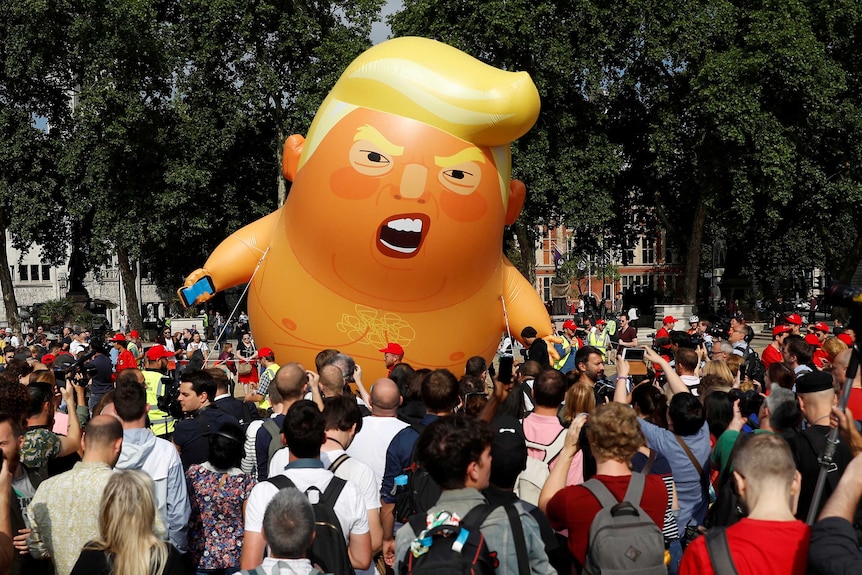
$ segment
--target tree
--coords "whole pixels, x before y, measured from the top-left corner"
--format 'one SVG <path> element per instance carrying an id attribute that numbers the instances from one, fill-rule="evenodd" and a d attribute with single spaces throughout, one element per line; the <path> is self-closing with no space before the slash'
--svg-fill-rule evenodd
<path id="1" fill-rule="evenodd" d="M 483 3 L 481 9 L 455 0 L 407 0 L 402 10 L 392 15 L 389 20 L 394 36 L 417 35 L 430 37 L 454 46 L 495 67 L 529 72 L 542 98 L 542 108 L 536 127 L 513 144 L 513 176 L 523 180 L 527 186 L 527 198 L 521 216 L 507 236 L 510 249 L 516 237 L 520 254 L 510 259 L 521 263 L 521 272 L 532 280 L 535 276 L 536 227 L 558 220 L 584 229 L 604 229 L 611 220 L 613 212 L 611 189 L 622 162 L 618 147 L 611 143 L 601 125 L 604 115 L 603 77 L 598 57 L 605 49 L 603 35 L 592 35 L 586 32 L 597 23 L 598 11 L 589 0 L 570 3 L 497 0 Z"/>
<path id="2" fill-rule="evenodd" d="M 75 81 L 76 103 L 68 129 L 62 164 L 67 180 L 65 191 L 72 227 L 72 238 L 81 241 L 72 247 L 81 253 L 88 270 L 109 262 L 116 253 L 131 327 L 142 330 L 141 312 L 135 288 L 137 275 L 135 262 L 142 257 L 147 237 L 165 234 L 167 222 L 153 217 L 153 205 L 170 205 L 171 191 L 166 184 L 165 173 L 176 122 L 171 106 L 174 64 L 170 42 L 167 6 L 155 0 L 132 2 L 124 0 L 81 0 L 76 6 L 69 39 L 74 49 L 71 68 Z"/>
<path id="3" fill-rule="evenodd" d="M 7 254 L 7 231 L 11 235 L 13 246 L 26 252 L 35 242 L 42 244 L 42 259 L 53 263 L 65 256 L 66 246 L 56 239 L 62 235 L 55 154 L 58 148 L 58 133 L 53 126 L 62 122 L 68 112 L 64 89 L 67 85 L 68 68 L 64 41 L 68 22 L 65 1 L 45 2 L 3 0 L 0 4 L 0 282 L 7 319 L 17 329 L 19 321 L 17 305 Z M 37 121 L 51 127 L 36 128 Z"/>

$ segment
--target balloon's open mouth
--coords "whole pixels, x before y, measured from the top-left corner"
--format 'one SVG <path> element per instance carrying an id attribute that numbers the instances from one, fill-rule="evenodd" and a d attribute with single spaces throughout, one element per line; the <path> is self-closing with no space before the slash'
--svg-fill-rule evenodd
<path id="1" fill-rule="evenodd" d="M 378 247 L 383 254 L 391 257 L 406 258 L 414 256 L 419 250 L 428 230 L 430 222 L 428 216 L 423 214 L 400 214 L 384 221 L 379 228 L 377 243 Z"/>

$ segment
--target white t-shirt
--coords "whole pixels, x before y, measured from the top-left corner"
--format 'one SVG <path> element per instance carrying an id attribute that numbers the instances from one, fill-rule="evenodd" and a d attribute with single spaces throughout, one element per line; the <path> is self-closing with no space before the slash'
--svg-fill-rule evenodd
<path id="1" fill-rule="evenodd" d="M 347 450 L 348 454 L 370 467 L 374 474 L 379 499 L 379 491 L 385 470 L 386 454 L 389 445 L 394 436 L 409 424 L 395 417 L 365 416 L 362 422 L 362 429 L 356 435 Z"/>
<path id="2" fill-rule="evenodd" d="M 358 490 L 353 483 L 348 481 L 341 493 L 334 506 L 334 511 L 339 519 L 345 540 L 349 544 L 349 534 L 361 535 L 369 532 L 369 526 L 365 504 Z M 277 487 L 268 481 L 262 481 L 253 488 L 247 501 L 245 521 L 245 530 L 258 533 L 262 532 L 262 523 L 266 507 L 278 491 Z M 324 492 L 334 475 L 329 470 L 318 468 L 299 468 L 285 471 L 281 473 L 289 478 L 299 490 L 305 492 L 308 488 L 314 486 Z"/>

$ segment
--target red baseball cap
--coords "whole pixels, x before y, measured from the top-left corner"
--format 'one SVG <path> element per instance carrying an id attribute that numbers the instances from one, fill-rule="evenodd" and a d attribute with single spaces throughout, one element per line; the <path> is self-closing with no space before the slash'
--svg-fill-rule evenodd
<path id="1" fill-rule="evenodd" d="M 853 345 L 853 340 L 851 336 L 849 334 L 845 333 L 841 333 L 836 336 L 840 341 L 841 341 L 845 343 L 848 347 L 852 347 Z"/>
<path id="2" fill-rule="evenodd" d="M 114 335 L 112 339 L 109 341 L 114 342 L 123 341 L 127 341 L 125 335 L 121 333 L 117 333 L 119 334 Z"/>
<path id="3" fill-rule="evenodd" d="M 599 319 L 596 321 L 596 325 L 606 325 L 607 322 L 603 319 Z"/>
<path id="4" fill-rule="evenodd" d="M 42 356 L 41 362 L 47 366 L 53 365 L 57 357 L 53 354 L 47 353 Z"/>
<path id="5" fill-rule="evenodd" d="M 785 320 L 788 323 L 801 326 L 803 322 L 800 315 L 795 313 L 790 313 Z"/>
<path id="6" fill-rule="evenodd" d="M 789 332 L 793 329 L 789 327 L 789 326 L 785 324 L 775 326 L 772 330 L 772 335 L 773 337 L 780 334 L 784 333 Z"/>
<path id="7" fill-rule="evenodd" d="M 831 331 L 829 327 L 826 323 L 822 321 L 818 321 L 812 325 L 808 326 L 815 330 L 822 331 L 828 334 Z"/>
<path id="8" fill-rule="evenodd" d="M 569 329 L 573 330 L 573 331 L 577 329 L 577 325 L 573 320 L 569 319 L 564 321 L 563 326 L 564 329 Z"/>
<path id="9" fill-rule="evenodd" d="M 131 338 L 136 339 L 139 337 L 139 333 L 137 330 L 134 330 L 130 331 L 129 335 Z"/>
<path id="10" fill-rule="evenodd" d="M 156 344 L 148 349 L 145 354 L 146 358 L 151 361 L 156 361 L 162 358 L 167 358 L 174 357 L 174 353 L 169 351 L 162 345 Z"/>
<path id="11" fill-rule="evenodd" d="M 679 320 L 674 317 L 669 315 L 670 316 L 665 316 L 662 321 L 663 324 L 674 323 L 675 323 Z"/>
<path id="12" fill-rule="evenodd" d="M 265 347 L 259 348 L 258 355 L 260 357 L 273 357 L 273 359 L 275 355 L 274 352 L 271 348 Z"/>
<path id="13" fill-rule="evenodd" d="M 815 334 L 807 334 L 804 339 L 806 343 L 815 347 L 821 347 L 821 345 L 820 341 Z"/>
<path id="14" fill-rule="evenodd" d="M 396 343 L 388 342 L 386 347 L 379 350 L 380 352 L 384 353 L 390 353 L 395 355 L 404 356 L 404 351 L 402 346 Z"/>

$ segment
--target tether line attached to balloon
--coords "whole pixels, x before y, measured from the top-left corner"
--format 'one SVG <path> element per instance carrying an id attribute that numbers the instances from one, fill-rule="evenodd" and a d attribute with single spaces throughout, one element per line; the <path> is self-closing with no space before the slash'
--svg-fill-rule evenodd
<path id="1" fill-rule="evenodd" d="M 503 294 L 500 297 L 503 309 L 504 317 L 506 328 L 507 335 L 510 343 L 511 348 L 511 352 L 514 356 L 514 342 L 512 339 L 509 323 L 507 310 Z"/>
<path id="2" fill-rule="evenodd" d="M 221 338 L 227 329 L 239 306 L 246 294 L 255 276 L 266 257 L 270 249 L 269 245 L 260 258 L 257 264 L 235 306 L 226 320 L 221 332 L 217 334 L 216 342 L 221 341 Z M 210 360 L 210 356 L 214 349 L 208 347 L 208 352 L 205 361 L 205 366 Z M 249 245 L 249 246 L 260 251 L 258 247 Z"/>

